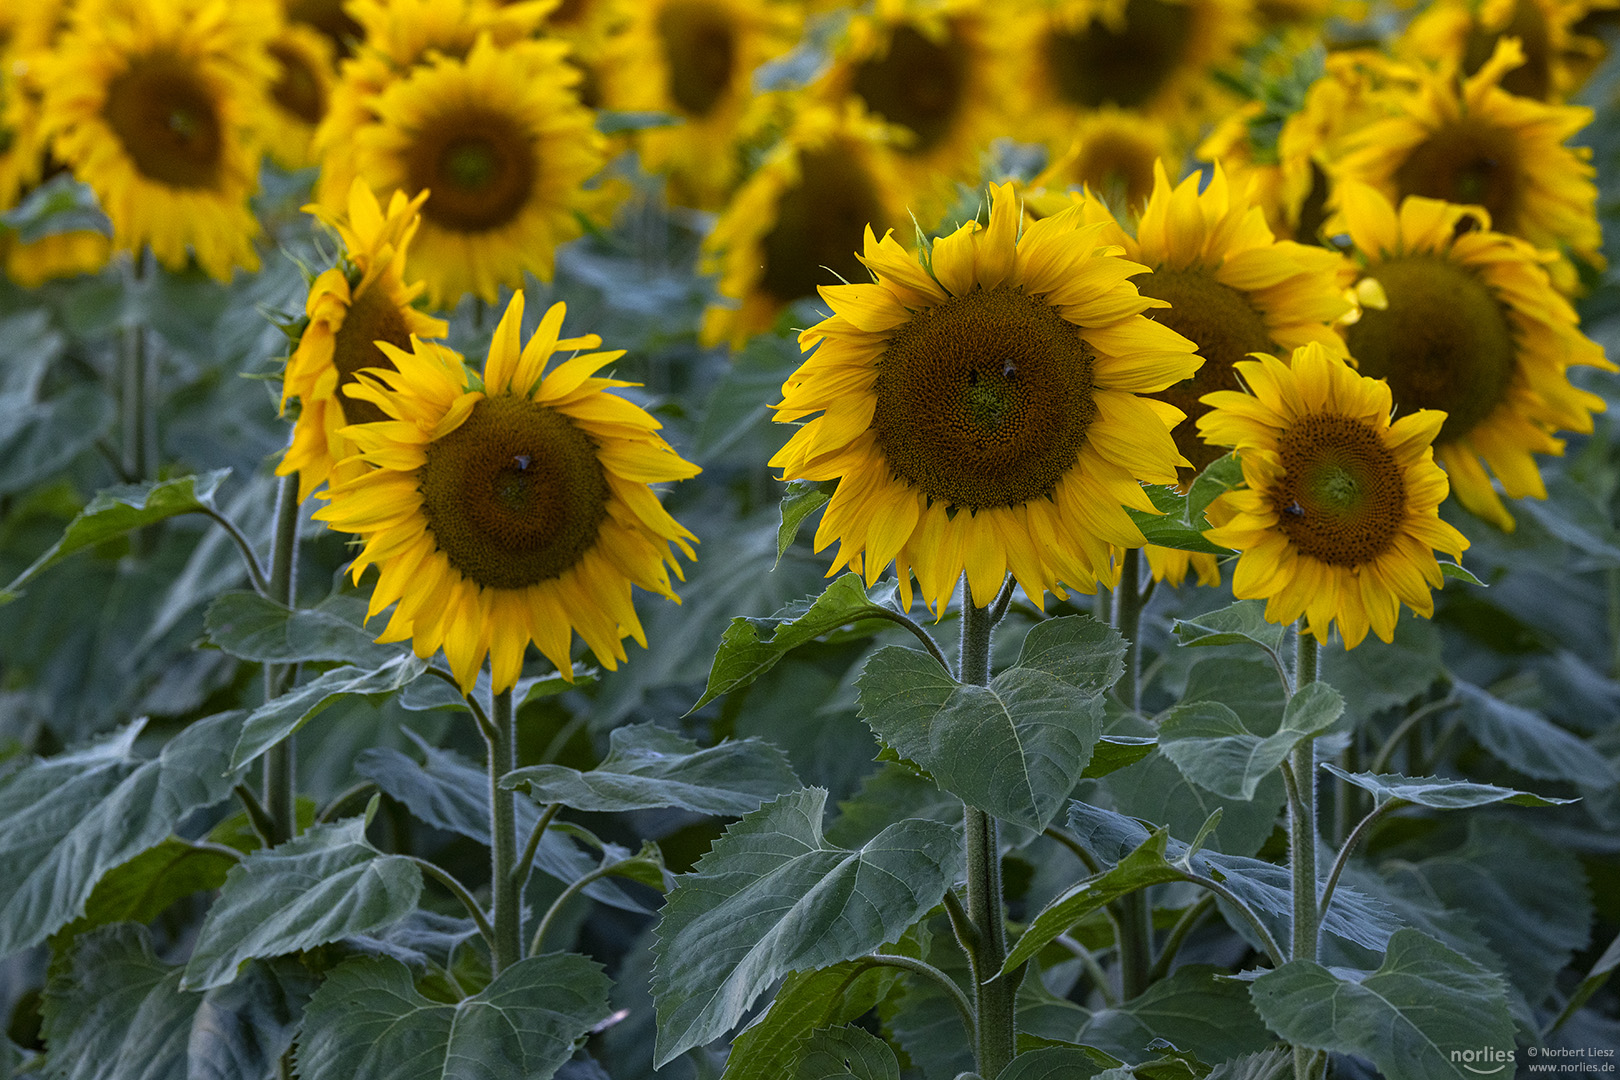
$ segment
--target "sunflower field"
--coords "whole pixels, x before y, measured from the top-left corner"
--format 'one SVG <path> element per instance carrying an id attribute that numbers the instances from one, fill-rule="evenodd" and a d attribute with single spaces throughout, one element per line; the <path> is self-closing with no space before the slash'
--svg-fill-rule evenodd
<path id="1" fill-rule="evenodd" d="M 0 0 L 0 1080 L 1418 1080 L 1613 1075 L 1620 1057 L 1620 641 L 1620 73 L 1620 0 Z"/>

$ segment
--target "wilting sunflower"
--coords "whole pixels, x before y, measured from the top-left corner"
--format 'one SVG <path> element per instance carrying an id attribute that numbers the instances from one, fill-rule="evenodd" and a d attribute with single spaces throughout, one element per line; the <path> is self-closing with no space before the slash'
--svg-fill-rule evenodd
<path id="1" fill-rule="evenodd" d="M 1446 419 L 1435 440 L 1435 457 L 1449 474 L 1452 489 L 1463 506 L 1507 530 L 1514 526 L 1486 471 L 1487 465 L 1510 497 L 1546 497 L 1533 453 L 1562 453 L 1555 430 L 1592 431 L 1592 413 L 1604 410 L 1604 399 L 1570 385 L 1566 371 L 1575 364 L 1615 370 L 1598 345 L 1580 333 L 1575 309 L 1551 286 L 1542 256 L 1522 240 L 1491 231 L 1491 218 L 1483 211 L 1418 197 L 1405 198 L 1398 213 L 1378 191 L 1364 184 L 1348 182 L 1341 186 L 1342 217 L 1362 265 L 1357 290 L 1365 302 L 1360 319 L 1346 329 L 1348 346 L 1364 374 L 1388 379 L 1397 410 L 1442 409 Z"/>
<path id="2" fill-rule="evenodd" d="M 1105 107 L 1079 118 L 1074 127 L 1074 138 L 1067 151 L 1054 159 L 1030 184 L 1032 189 L 1063 190 L 1083 187 L 1121 213 L 1132 212 L 1146 202 L 1153 191 L 1156 162 L 1163 160 L 1178 164 L 1183 159 L 1182 145 L 1168 125 L 1151 117 L 1113 107 Z"/>
<path id="3" fill-rule="evenodd" d="M 1159 302 L 1139 295 L 1128 279 L 1143 268 L 1101 245 L 1099 225 L 1085 226 L 1076 208 L 1033 222 L 1019 236 L 1020 212 L 1011 184 L 993 187 L 988 229 L 972 221 L 933 244 L 929 263 L 921 265 L 892 239 L 866 232 L 864 261 L 877 280 L 819 290 L 835 314 L 800 334 L 801 346 L 815 351 L 784 385 L 778 421 L 809 419 L 772 460 L 786 479 L 838 480 L 815 538 L 816 549 L 841 541 L 831 573 L 846 565 L 861 566 L 869 583 L 894 561 L 904 604 L 910 604 L 913 570 L 924 602 L 939 612 L 965 569 L 975 605 L 990 604 L 1009 569 L 1032 601 L 1068 586 L 1086 591 L 1112 574 L 1110 545 L 1141 546 L 1143 537 L 1123 507 L 1152 508 L 1138 481 L 1173 483 L 1180 458 L 1169 433 L 1182 411 L 1144 396 L 1190 376 L 1199 364 L 1192 343 L 1140 314 Z"/>
<path id="4" fill-rule="evenodd" d="M 894 0 L 870 14 L 854 16 L 825 74 L 811 87 L 811 93 L 835 105 L 850 97 L 859 101 L 867 112 L 896 126 L 897 170 L 904 183 L 903 200 L 919 221 L 931 226 L 956 196 L 956 182 L 978 183 L 982 158 L 995 138 L 1008 133 L 1007 105 L 1015 91 L 1019 60 L 1010 49 L 1015 45 L 1007 9 L 975 0 L 946 0 L 941 4 L 916 0 Z"/>
<path id="5" fill-rule="evenodd" d="M 359 175 L 375 190 L 402 189 L 411 194 L 428 191 L 415 261 L 434 308 L 450 308 L 467 292 L 494 303 L 500 286 L 520 287 L 525 271 L 550 280 L 556 247 L 583 232 L 578 214 L 602 215 L 603 194 L 583 189 L 604 163 L 603 140 L 571 89 L 580 76 L 564 59 L 568 46 L 560 41 L 525 41 L 501 48 L 485 37 L 475 44 L 464 61 L 439 55 L 393 83 L 373 100 L 378 121 L 357 133 Z"/>
<path id="6" fill-rule="evenodd" d="M 338 233 L 345 249 L 342 263 L 323 272 L 311 285 L 306 305 L 308 324 L 287 364 L 283 382 L 282 408 L 296 398 L 300 409 L 292 441 L 276 472 L 281 475 L 299 474 L 301 500 L 323 482 L 342 480 L 365 468 L 351 457 L 356 451 L 341 432 L 347 425 L 387 419 L 371 402 L 346 396 L 361 369 L 390 368 L 392 362 L 376 347 L 379 340 L 399 349 L 409 348 L 413 337 L 432 338 L 445 336 L 448 324 L 418 311 L 411 303 L 424 287 L 420 282 L 407 284 L 404 276 L 409 245 L 420 223 L 419 213 L 425 193 L 412 200 L 396 190 L 385 213 L 368 187 L 356 179 L 351 189 L 348 214 L 336 218 L 312 206 L 307 208 Z"/>
<path id="7" fill-rule="evenodd" d="M 668 570 L 679 572 L 671 544 L 691 557 L 693 536 L 665 511 L 648 485 L 692 477 L 700 469 L 679 457 L 657 433 L 658 421 L 609 389 L 633 384 L 594 375 L 623 352 L 595 352 L 569 359 L 545 372 L 555 352 L 600 346 L 597 336 L 559 340 L 565 306 L 554 304 L 525 346 L 519 343 L 524 298 L 518 293 L 494 333 L 480 383 L 451 350 L 417 340 L 411 353 L 384 346 L 397 370 L 363 373 L 350 395 L 371 402 L 394 422 L 354 425 L 346 431 L 372 469 L 330 488 L 330 504 L 314 516 L 366 540 L 352 568 L 356 579 L 373 563 L 380 571 L 367 618 L 398 602 L 380 641 L 410 640 L 424 659 L 442 647 L 462 691 L 470 692 L 487 653 L 496 693 L 515 684 L 530 640 L 570 680 L 573 630 L 609 670 L 626 658 L 623 637 L 647 644 L 631 600 L 631 584 L 674 598 Z"/>
<path id="8" fill-rule="evenodd" d="M 606 51 L 597 70 L 604 107 L 617 110 L 665 112 L 680 122 L 639 132 L 637 146 L 648 171 L 667 173 L 671 202 L 706 210 L 720 210 L 740 179 L 742 161 L 734 145 L 751 102 L 754 70 L 796 45 L 803 13 L 797 5 L 759 0 L 645 0 L 630 6 L 631 20 Z"/>
<path id="9" fill-rule="evenodd" d="M 93 189 L 113 225 L 115 247 L 134 251 L 147 244 L 161 264 L 177 270 L 186 264 L 189 249 L 201 267 L 214 278 L 227 279 L 235 266 L 253 269 L 259 264 L 251 242 L 259 227 L 247 203 L 257 184 L 258 154 L 253 139 L 273 71 L 262 35 L 265 25 L 249 5 L 237 10 L 223 0 L 175 0 L 163 3 L 126 3 L 113 0 L 84 0 L 73 9 L 73 22 L 50 54 L 39 61 L 44 126 L 52 135 L 52 152 Z"/>
<path id="10" fill-rule="evenodd" d="M 1523 64 L 1523 49 L 1515 39 L 1499 40 L 1490 60 L 1457 88 L 1454 79 L 1428 74 L 1415 92 L 1390 96 L 1388 117 L 1363 129 L 1354 137 L 1338 170 L 1342 177 L 1370 182 L 1393 201 L 1414 195 L 1485 207 L 1496 230 L 1527 240 L 1538 249 L 1568 254 L 1592 267 L 1602 267 L 1600 227 L 1595 214 L 1597 193 L 1589 149 L 1569 146 L 1565 142 L 1593 119 L 1589 108 L 1546 104 L 1510 94 L 1499 85 L 1504 75 Z M 1553 267 L 1554 282 L 1567 293 L 1577 288 L 1577 274 L 1567 255 Z"/>
<path id="11" fill-rule="evenodd" d="M 1140 293 L 1169 303 L 1150 316 L 1194 342 L 1205 362 L 1192 376 L 1154 395 L 1196 420 L 1209 408 L 1201 401 L 1208 392 L 1238 388 L 1233 366 L 1252 352 L 1286 353 L 1313 341 L 1341 354 L 1344 348 L 1333 324 L 1351 309 L 1344 295 L 1345 259 L 1335 251 L 1275 239 L 1259 206 L 1231 187 L 1219 164 L 1202 193 L 1197 172 L 1172 187 L 1162 163 L 1154 164 L 1154 187 L 1132 235 L 1117 224 L 1108 207 L 1093 195 L 1082 199 L 1083 219 L 1103 225 L 1098 240 L 1123 247 L 1126 256 L 1151 270 L 1133 279 Z M 1155 575 L 1178 585 L 1191 565 L 1205 582 L 1216 576 L 1213 556 L 1149 547 L 1146 552 Z M 1175 430 L 1176 449 L 1191 463 L 1178 474 L 1183 485 L 1226 451 L 1201 439 L 1194 423 L 1184 423 Z"/>
<path id="12" fill-rule="evenodd" d="M 1499 86 L 1510 93 L 1543 101 L 1562 102 L 1579 89 L 1606 53 L 1601 40 L 1577 32 L 1577 25 L 1595 9 L 1614 9 L 1614 0 L 1486 0 L 1481 4 L 1460 0 L 1437 0 L 1422 11 L 1408 26 L 1395 45 L 1398 52 L 1464 75 L 1474 75 L 1490 58 L 1499 39 L 1506 37 L 1518 38 L 1525 54 L 1525 63 L 1503 75 Z"/>
<path id="13" fill-rule="evenodd" d="M 887 127 L 863 116 L 857 104 L 849 101 L 841 112 L 825 105 L 807 104 L 769 157 L 735 195 L 704 242 L 705 272 L 720 274 L 719 293 L 739 306 L 714 305 L 705 312 L 702 339 L 708 346 L 726 341 L 739 348 L 749 336 L 769 329 L 780 312 L 793 301 L 816 295 L 817 285 L 868 278 L 857 254 L 869 223 L 885 230 L 901 226 L 907 219 Z"/>
<path id="14" fill-rule="evenodd" d="M 1225 100 L 1211 76 L 1216 69 L 1235 60 L 1240 49 L 1256 36 L 1251 5 L 1245 0 L 1063 0 L 1024 20 L 1019 54 L 1027 59 L 1022 86 L 1027 97 L 1022 110 L 1026 134 L 1059 150 L 1068 147 L 1075 121 L 1092 110 L 1109 106 L 1150 114 L 1189 134 L 1196 131 L 1215 103 Z"/>
<path id="15" fill-rule="evenodd" d="M 267 47 L 278 70 L 270 91 L 264 140 L 269 156 L 286 169 L 300 169 L 316 163 L 311 144 L 317 126 L 326 113 L 335 80 L 335 51 L 329 39 L 313 27 L 298 23 L 289 23 L 282 26 Z"/>
<path id="16" fill-rule="evenodd" d="M 1251 392 L 1221 391 L 1210 395 L 1211 410 L 1198 423 L 1206 440 L 1238 448 L 1246 486 L 1221 495 L 1215 502 L 1231 519 L 1204 534 L 1213 542 L 1240 550 L 1232 588 L 1238 598 L 1266 598 L 1266 619 L 1284 624 L 1305 616 L 1310 632 L 1324 644 L 1335 621 L 1348 649 L 1361 643 L 1370 627 L 1385 642 L 1392 640 L 1401 602 L 1426 618 L 1434 612 L 1431 590 L 1444 584 L 1434 549 L 1459 557 L 1469 544 L 1462 534 L 1437 516 L 1447 492 L 1446 476 L 1433 462 L 1432 443 L 1446 417 L 1436 410 L 1419 410 L 1391 423 L 1391 392 L 1386 382 L 1359 375 L 1342 359 L 1313 343 L 1295 351 L 1290 365 L 1268 355 L 1238 363 L 1238 373 Z"/>

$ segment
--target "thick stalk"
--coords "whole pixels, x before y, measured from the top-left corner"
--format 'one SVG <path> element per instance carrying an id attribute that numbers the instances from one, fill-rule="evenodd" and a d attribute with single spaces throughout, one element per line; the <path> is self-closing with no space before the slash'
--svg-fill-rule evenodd
<path id="1" fill-rule="evenodd" d="M 1012 1061 L 1015 1048 L 1014 1025 L 1015 979 L 998 977 L 1006 957 L 1006 946 L 997 822 L 990 814 L 970 806 L 963 806 L 967 875 L 967 916 L 977 931 L 973 944 L 972 962 L 977 1020 L 976 1056 L 979 1075 L 994 1078 Z M 962 635 L 958 678 L 964 683 L 986 686 L 989 682 L 991 626 L 991 610 L 976 606 L 964 581 Z"/>
<path id="2" fill-rule="evenodd" d="M 509 689 L 495 696 L 491 736 L 488 740 L 488 767 L 492 844 L 491 851 L 494 937 L 493 958 L 494 973 L 498 974 L 522 958 L 521 914 L 521 886 L 512 874 L 517 858 L 515 793 L 500 786 L 500 779 L 516 767 L 516 736 L 512 695 Z"/>
<path id="3" fill-rule="evenodd" d="M 1140 579 L 1141 551 L 1134 548 L 1124 552 L 1119 583 L 1113 591 L 1112 623 L 1127 643 L 1123 674 L 1115 688 L 1115 693 L 1126 707 L 1136 712 L 1140 707 L 1140 627 L 1143 599 Z M 1143 889 L 1123 897 L 1115 906 L 1118 937 L 1122 1001 L 1130 1001 L 1146 990 L 1150 983 L 1153 960 L 1152 952 L 1151 909 L 1148 891 Z"/>
<path id="4" fill-rule="evenodd" d="M 1143 596 L 1140 581 L 1140 549 L 1132 548 L 1124 552 L 1120 580 L 1113 593 L 1112 623 L 1126 641 L 1125 671 L 1114 690 L 1123 704 L 1134 711 L 1139 710 L 1140 704 L 1139 686 L 1140 658 L 1139 636 Z"/>
<path id="5" fill-rule="evenodd" d="M 1316 806 L 1316 775 L 1313 739 L 1307 738 L 1295 746 L 1285 767 L 1290 773 L 1290 856 L 1293 913 L 1291 959 L 1316 961 L 1320 917 L 1316 872 L 1317 821 Z M 1317 679 L 1317 641 L 1301 623 L 1296 629 L 1296 655 L 1294 693 Z M 1294 1049 L 1295 1080 L 1311 1080 L 1319 1056 L 1308 1048 L 1297 1045 Z"/>
<path id="6" fill-rule="evenodd" d="M 290 476 L 280 479 L 273 527 L 268 594 L 269 599 L 290 607 L 295 596 L 297 536 L 299 518 L 298 477 Z M 296 799 L 295 736 L 290 735 L 267 752 L 263 760 L 264 803 L 272 824 L 275 843 L 280 844 L 296 835 Z M 265 698 L 268 702 L 284 693 L 291 681 L 295 670 L 293 665 L 266 664 L 265 669 Z"/>

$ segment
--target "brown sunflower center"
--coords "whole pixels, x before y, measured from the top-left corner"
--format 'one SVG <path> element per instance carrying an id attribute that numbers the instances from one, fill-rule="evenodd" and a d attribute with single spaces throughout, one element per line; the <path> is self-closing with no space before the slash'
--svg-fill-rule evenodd
<path id="1" fill-rule="evenodd" d="M 848 148 L 835 143 L 825 148 L 800 153 L 800 182 L 784 192 L 777 206 L 777 222 L 761 241 L 764 266 L 759 288 L 783 303 L 815 295 L 817 284 L 832 284 L 839 278 L 849 281 L 868 279 L 855 253 L 862 246 L 865 227 L 871 222 L 878 233 L 886 229 L 885 214 L 874 182 Z"/>
<path id="2" fill-rule="evenodd" d="M 1130 109 L 1143 106 L 1159 93 L 1186 57 L 1192 34 L 1192 13 L 1186 4 L 1152 0 L 1127 0 L 1121 22 L 1115 27 L 1096 20 L 1080 31 L 1054 31 L 1044 40 L 1045 58 L 1059 95 L 1071 104 L 1092 108 L 1110 104 Z"/>
<path id="3" fill-rule="evenodd" d="M 280 66 L 280 75 L 271 90 L 272 99 L 285 110 L 305 123 L 313 125 L 319 122 L 326 110 L 326 100 L 320 79 L 303 54 L 283 43 L 272 43 L 268 48 L 269 53 Z"/>
<path id="4" fill-rule="evenodd" d="M 726 95 L 732 81 L 737 60 L 738 45 L 736 28 L 727 12 L 702 0 L 677 0 L 666 5 L 658 15 L 657 28 L 669 72 L 669 91 L 676 105 L 689 116 L 705 118 Z"/>
<path id="5" fill-rule="evenodd" d="M 1461 204 L 1482 204 L 1490 213 L 1495 230 L 1511 233 L 1516 231 L 1524 182 L 1517 143 L 1512 132 L 1475 116 L 1464 116 L 1445 124 L 1414 149 L 1394 173 L 1400 197 L 1419 195 Z"/>
<path id="6" fill-rule="evenodd" d="M 1105 130 L 1086 137 L 1073 166 L 1071 182 L 1084 185 L 1102 197 L 1112 206 L 1131 208 L 1139 207 L 1151 196 L 1154 180 L 1153 166 L 1158 154 L 1154 147 L 1124 131 Z"/>
<path id="7" fill-rule="evenodd" d="M 590 0 L 562 0 L 545 19 L 547 23 L 554 26 L 573 27 L 580 24 L 590 9 Z"/>
<path id="8" fill-rule="evenodd" d="M 355 382 L 355 373 L 364 368 L 377 367 L 396 371 L 396 365 L 374 344 L 378 339 L 408 352 L 411 347 L 408 326 L 397 304 L 390 299 L 383 288 L 373 286 L 355 297 L 344 316 L 344 321 L 334 336 L 333 363 L 339 374 L 336 398 L 348 423 L 368 423 L 393 419 L 372 402 L 348 397 L 345 388 Z"/>
<path id="9" fill-rule="evenodd" d="M 1460 438 L 1490 414 L 1506 396 L 1516 363 L 1517 349 L 1509 319 L 1487 287 L 1465 269 L 1436 257 L 1411 257 L 1381 264 L 1371 269 L 1388 299 L 1387 310 L 1365 309 L 1359 321 L 1348 328 L 1348 345 L 1363 375 L 1388 379 L 1397 411 L 1404 413 L 1423 408 L 1444 409 L 1448 414 L 1436 443 Z"/>
<path id="10" fill-rule="evenodd" d="M 965 101 L 970 59 L 967 47 L 954 29 L 941 43 L 929 39 L 912 26 L 902 25 L 894 29 L 887 56 L 860 64 L 854 73 L 853 90 L 873 112 L 914 132 L 917 138 L 906 150 L 911 153 L 924 153 L 947 136 Z"/>
<path id="11" fill-rule="evenodd" d="M 592 440 L 561 412 L 521 397 L 509 395 L 479 401 L 461 427 L 428 446 L 426 463 L 419 472 L 424 514 L 437 546 L 462 575 L 486 588 L 520 589 L 557 577 L 575 565 L 594 544 L 606 513 L 610 491 Z"/>
<path id="12" fill-rule="evenodd" d="M 973 510 L 1017 505 L 1049 495 L 1077 459 L 1097 410 L 1092 398 L 1094 355 L 1077 328 L 1041 299 L 1010 288 L 971 292 L 923 310 L 895 331 L 879 361 L 873 426 L 879 447 L 894 473 L 934 500 Z"/>
<path id="13" fill-rule="evenodd" d="M 287 4 L 287 18 L 291 21 L 310 25 L 330 39 L 338 51 L 339 59 L 352 55 L 354 44 L 365 38 L 365 28 L 345 10 L 344 0 L 290 0 Z"/>
<path id="14" fill-rule="evenodd" d="M 1184 483 L 1226 452 L 1223 448 L 1206 445 L 1197 433 L 1196 421 L 1210 409 L 1198 399 L 1213 391 L 1239 389 L 1232 365 L 1254 351 L 1271 352 L 1275 346 L 1261 317 L 1242 293 L 1215 280 L 1207 271 L 1191 270 L 1161 270 L 1135 278 L 1140 294 L 1171 302 L 1171 308 L 1150 311 L 1149 315 L 1196 343 L 1205 362 L 1193 376 L 1151 396 L 1180 408 L 1188 416 L 1172 432 L 1178 449 L 1192 464 L 1192 470 L 1181 468 L 1179 477 Z"/>
<path id="15" fill-rule="evenodd" d="M 1406 501 L 1402 471 L 1374 428 L 1354 418 L 1331 414 L 1311 414 L 1299 419 L 1279 438 L 1278 451 L 1286 474 L 1270 494 L 1281 529 L 1298 551 L 1332 565 L 1352 567 L 1367 563 L 1387 550 L 1401 529 Z"/>
<path id="16" fill-rule="evenodd" d="M 428 189 L 431 193 L 422 210 L 424 217 L 442 227 L 456 232 L 477 233 L 499 228 L 517 217 L 529 200 L 537 180 L 535 139 L 513 116 L 489 107 L 475 105 L 453 111 L 447 110 L 427 119 L 406 151 L 407 180 L 413 191 Z"/>
<path id="17" fill-rule="evenodd" d="M 1297 223 L 1294 230 L 1294 238 L 1297 242 L 1321 246 L 1322 242 L 1321 233 L 1327 219 L 1327 198 L 1330 188 L 1330 182 L 1319 164 L 1314 160 L 1310 163 L 1311 175 L 1311 186 L 1300 206 Z"/>
<path id="18" fill-rule="evenodd" d="M 1494 30 L 1487 30 L 1480 25 L 1476 14 L 1465 44 L 1463 67 L 1467 75 L 1475 74 L 1490 58 L 1498 41 L 1506 37 L 1518 37 L 1524 51 L 1526 63 L 1502 76 L 1500 86 L 1513 94 L 1546 101 L 1552 91 L 1552 51 L 1549 27 L 1542 9 L 1534 0 L 1517 0 L 1507 25 Z"/>
<path id="19" fill-rule="evenodd" d="M 134 58 L 127 69 L 114 77 L 109 84 L 102 115 L 143 177 L 176 188 L 210 188 L 216 185 L 223 156 L 222 130 L 214 94 L 188 61 L 171 53 L 157 52 Z"/>

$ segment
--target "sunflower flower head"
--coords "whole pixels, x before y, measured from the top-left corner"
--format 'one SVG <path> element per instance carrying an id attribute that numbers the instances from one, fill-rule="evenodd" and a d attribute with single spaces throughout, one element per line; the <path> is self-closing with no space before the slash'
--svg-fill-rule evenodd
<path id="1" fill-rule="evenodd" d="M 356 580 L 372 564 L 380 570 L 367 618 L 396 605 L 379 641 L 411 640 L 416 655 L 426 658 L 442 647 L 459 686 L 470 693 L 487 655 L 495 693 L 515 685 L 531 640 L 567 680 L 572 678 L 571 642 L 574 631 L 609 670 L 627 658 L 622 639 L 647 642 L 631 600 L 632 584 L 676 600 L 669 574 L 681 575 L 671 545 L 692 557 L 695 538 L 665 511 L 648 485 L 692 477 L 699 472 L 656 433 L 660 426 L 646 411 L 607 390 L 635 384 L 596 375 L 623 352 L 589 352 L 550 366 L 555 355 L 600 346 L 597 335 L 561 339 L 564 304 L 553 304 L 528 342 L 520 341 L 524 300 L 515 294 L 493 335 L 481 377 L 470 373 L 459 354 L 415 338 L 410 352 L 382 345 L 394 368 L 363 371 L 352 393 L 383 413 L 383 422 L 352 425 L 343 431 L 369 468 L 328 488 L 329 504 L 314 516 L 365 542 L 352 567 Z"/>
<path id="2" fill-rule="evenodd" d="M 1074 207 L 1020 230 L 1021 212 L 1011 185 L 993 186 L 988 228 L 973 220 L 935 243 L 924 265 L 892 239 L 866 232 L 863 261 L 876 280 L 819 289 L 834 314 L 800 334 L 801 347 L 813 353 L 784 385 L 778 421 L 806 421 L 771 462 L 788 478 L 838 482 L 815 537 L 816 549 L 841 541 L 832 569 L 860 567 L 870 584 L 893 561 L 905 604 L 911 603 L 913 571 L 924 602 L 939 613 L 965 570 L 975 605 L 990 604 L 1009 569 L 1031 600 L 1112 579 L 1111 545 L 1140 546 L 1144 538 L 1123 507 L 1153 510 L 1138 481 L 1173 483 L 1181 459 L 1168 430 L 1184 416 L 1178 408 L 1143 396 L 1189 377 L 1199 364 L 1191 342 L 1141 313 L 1163 303 L 1139 295 L 1128 279 L 1142 269 L 1099 240 L 1101 225 L 1085 225 Z"/>
<path id="3" fill-rule="evenodd" d="M 1551 284 L 1544 255 L 1520 239 L 1494 231 L 1487 211 L 1414 196 L 1402 200 L 1398 211 L 1377 189 L 1348 181 L 1340 189 L 1341 220 L 1360 265 L 1356 290 L 1365 300 L 1360 318 L 1346 328 L 1347 343 L 1363 374 L 1388 379 L 1396 410 L 1441 409 L 1447 416 L 1435 440 L 1435 457 L 1449 474 L 1451 487 L 1465 508 L 1507 530 L 1514 523 L 1490 479 L 1493 473 L 1509 497 L 1547 497 L 1533 454 L 1560 454 L 1564 446 L 1555 431 L 1592 431 L 1592 414 L 1606 408 L 1602 398 L 1571 385 L 1567 373 L 1573 365 L 1615 370 L 1600 346 L 1580 333 L 1575 309 Z"/>
<path id="4" fill-rule="evenodd" d="M 1425 618 L 1433 614 L 1432 590 L 1444 584 L 1436 549 L 1458 557 L 1469 546 L 1465 536 L 1437 516 L 1447 492 L 1446 475 L 1433 462 L 1432 444 L 1446 416 L 1437 410 L 1418 410 L 1392 422 L 1389 384 L 1364 376 L 1314 342 L 1295 350 L 1290 365 L 1263 353 L 1236 366 L 1250 392 L 1218 391 L 1206 397 L 1211 409 L 1198 422 L 1205 440 L 1237 448 L 1245 485 L 1220 496 L 1212 507 L 1227 520 L 1205 534 L 1211 541 L 1240 551 L 1232 589 L 1239 598 L 1265 598 L 1267 620 L 1285 624 L 1304 617 L 1310 633 L 1324 644 L 1335 622 L 1348 649 L 1360 644 L 1370 628 L 1382 641 L 1391 641 L 1402 602 Z"/>
<path id="5" fill-rule="evenodd" d="M 342 263 L 323 272 L 313 281 L 305 307 L 309 322 L 288 362 L 283 383 L 282 410 L 296 397 L 301 406 L 290 446 L 277 470 L 280 475 L 299 474 L 301 500 L 322 483 L 354 469 L 357 463 L 343 464 L 355 451 L 341 432 L 347 425 L 385 419 L 372 403 L 346 395 L 361 369 L 390 367 L 391 362 L 376 343 L 408 348 L 413 337 L 442 337 L 448 325 L 419 311 L 412 302 L 422 290 L 422 283 L 407 284 L 404 276 L 408 247 L 420 223 L 419 213 L 425 194 L 411 200 L 396 190 L 385 212 L 367 185 L 357 179 L 352 185 L 347 215 L 331 215 L 314 206 L 305 208 L 336 232 L 345 249 Z"/>

